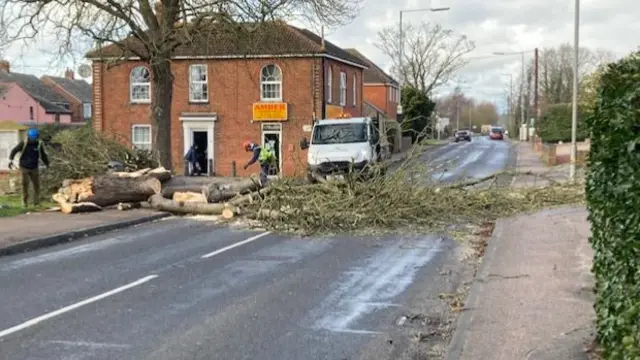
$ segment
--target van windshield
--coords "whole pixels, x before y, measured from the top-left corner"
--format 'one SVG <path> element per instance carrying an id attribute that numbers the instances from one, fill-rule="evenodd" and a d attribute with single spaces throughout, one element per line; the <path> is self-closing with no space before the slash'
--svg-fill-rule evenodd
<path id="1" fill-rule="evenodd" d="M 315 126 L 312 140 L 312 144 L 333 144 L 356 143 L 367 142 L 367 125 L 363 123 L 358 123 L 356 124 L 327 124 Z"/>

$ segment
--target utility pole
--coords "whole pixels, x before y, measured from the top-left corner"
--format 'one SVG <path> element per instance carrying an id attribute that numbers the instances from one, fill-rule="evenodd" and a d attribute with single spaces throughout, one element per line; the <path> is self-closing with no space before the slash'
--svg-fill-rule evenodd
<path id="1" fill-rule="evenodd" d="M 579 79 L 578 68 L 579 44 L 579 18 L 580 0 L 575 0 L 574 31 L 574 47 L 573 70 L 572 118 L 571 137 L 570 169 L 569 177 L 572 182 L 575 182 L 576 163 L 577 151 L 577 126 L 578 104 Z"/>
<path id="2" fill-rule="evenodd" d="M 456 102 L 456 131 L 459 131 L 460 129 L 459 123 L 460 119 L 460 109 L 459 98 Z"/>
<path id="3" fill-rule="evenodd" d="M 539 111 L 539 107 L 538 100 L 539 102 L 538 93 L 539 69 L 539 55 L 538 48 L 535 48 L 534 53 L 534 111 L 535 119 L 536 123 L 537 123 L 540 117 Z"/>
<path id="4" fill-rule="evenodd" d="M 470 102 L 468 106 L 469 112 L 468 116 L 469 118 L 469 130 L 472 131 L 472 114 L 473 108 L 471 103 Z"/>
<path id="5" fill-rule="evenodd" d="M 521 53 L 522 59 L 522 72 L 521 89 L 520 94 L 521 118 L 522 124 L 525 124 L 525 141 L 528 141 L 529 133 L 528 125 L 526 119 L 525 119 L 524 96 L 524 91 L 526 82 L 525 73 L 525 67 L 524 52 Z"/>

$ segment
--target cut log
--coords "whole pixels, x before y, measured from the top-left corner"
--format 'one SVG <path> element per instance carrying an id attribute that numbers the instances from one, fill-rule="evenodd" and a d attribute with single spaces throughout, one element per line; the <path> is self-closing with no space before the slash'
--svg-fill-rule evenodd
<path id="1" fill-rule="evenodd" d="M 194 203 L 207 203 L 207 199 L 205 198 L 203 194 L 195 192 L 175 192 L 173 195 L 172 200 L 177 202 Z"/>
<path id="2" fill-rule="evenodd" d="M 209 203 L 214 203 L 223 202 L 231 199 L 240 194 L 257 190 L 261 187 L 259 179 L 250 178 L 226 184 L 218 184 L 214 183 L 207 185 L 202 188 L 202 193 L 206 198 Z"/>
<path id="3" fill-rule="evenodd" d="M 163 167 L 159 167 L 157 168 L 152 170 L 146 173 L 146 176 L 152 177 L 157 179 L 162 183 L 164 183 L 172 178 L 172 176 L 171 172 Z"/>
<path id="4" fill-rule="evenodd" d="M 107 175 L 93 177 L 77 180 L 64 180 L 64 186 L 58 190 L 59 198 L 69 203 L 91 202 L 101 207 L 113 205 L 123 202 L 140 202 L 145 201 L 151 196 L 161 191 L 161 184 L 158 179 L 146 177 L 133 178 L 119 177 Z"/>
<path id="5" fill-rule="evenodd" d="M 231 219 L 236 215 L 236 211 L 230 208 L 225 208 L 222 212 L 222 214 L 221 214 L 224 219 Z"/>
<path id="6" fill-rule="evenodd" d="M 131 203 L 120 203 L 117 205 L 117 209 L 120 211 L 132 210 L 133 209 L 138 209 L 142 207 L 142 203 L 140 202 L 133 202 Z"/>
<path id="7" fill-rule="evenodd" d="M 60 208 L 62 213 L 69 214 L 77 213 L 90 212 L 102 211 L 101 207 L 93 203 L 89 202 L 83 202 L 79 203 L 64 203 L 60 204 Z"/>
<path id="8" fill-rule="evenodd" d="M 225 209 L 230 209 L 235 212 L 238 210 L 232 208 L 225 204 L 194 203 L 180 202 L 166 199 L 160 194 L 155 195 L 151 196 L 149 200 L 151 207 L 157 210 L 164 211 L 176 214 L 187 214 L 210 215 L 221 215 Z"/>

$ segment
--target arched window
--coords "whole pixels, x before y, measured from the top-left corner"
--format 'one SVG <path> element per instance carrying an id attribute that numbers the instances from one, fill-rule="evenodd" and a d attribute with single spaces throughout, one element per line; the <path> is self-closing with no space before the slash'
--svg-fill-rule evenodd
<path id="1" fill-rule="evenodd" d="M 130 74 L 130 101 L 133 103 L 151 103 L 151 89 L 150 72 L 146 67 L 142 66 L 137 67 L 133 68 Z"/>
<path id="2" fill-rule="evenodd" d="M 282 73 L 279 67 L 272 64 L 270 64 L 263 67 L 261 71 L 261 101 L 282 101 Z"/>

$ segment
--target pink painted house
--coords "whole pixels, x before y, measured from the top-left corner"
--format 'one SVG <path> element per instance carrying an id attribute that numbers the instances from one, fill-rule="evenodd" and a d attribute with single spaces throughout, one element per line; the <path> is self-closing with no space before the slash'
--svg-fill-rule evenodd
<path id="1" fill-rule="evenodd" d="M 62 124 L 71 123 L 72 120 L 69 102 L 65 98 L 54 92 L 42 81 L 34 75 L 15 73 L 10 72 L 9 62 L 4 61 L 0 61 L 0 121 L 12 121 L 21 124 L 30 125 L 53 124 L 57 123 Z"/>

